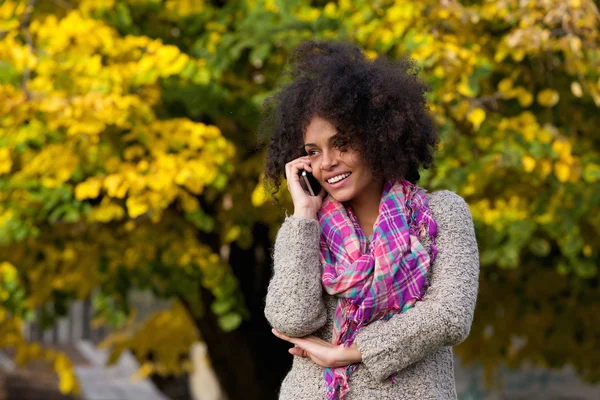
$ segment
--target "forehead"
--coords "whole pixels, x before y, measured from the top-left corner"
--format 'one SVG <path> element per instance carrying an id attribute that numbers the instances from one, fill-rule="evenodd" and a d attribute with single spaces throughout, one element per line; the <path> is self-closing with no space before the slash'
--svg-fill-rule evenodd
<path id="1" fill-rule="evenodd" d="M 335 135 L 337 131 L 334 125 L 328 121 L 320 117 L 316 116 L 311 120 L 306 129 L 304 136 L 304 143 L 316 143 L 327 142 L 329 138 Z"/>
<path id="2" fill-rule="evenodd" d="M 314 116 L 306 127 L 306 131 L 304 133 L 304 143 L 315 143 L 321 141 L 325 141 L 337 133 L 334 125 L 330 122 L 325 119 L 318 116 Z"/>

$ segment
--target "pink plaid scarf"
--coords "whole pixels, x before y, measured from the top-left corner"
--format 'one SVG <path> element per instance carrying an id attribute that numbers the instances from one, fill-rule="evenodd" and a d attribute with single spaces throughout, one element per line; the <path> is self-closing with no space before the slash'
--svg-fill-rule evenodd
<path id="1" fill-rule="evenodd" d="M 405 311 L 424 295 L 427 284 L 427 272 L 437 253 L 435 242 L 437 226 L 430 212 L 424 189 L 405 180 L 394 181 L 385 184 L 373 233 L 372 245 L 363 253 L 368 243 L 350 206 L 342 204 L 329 196 L 324 200 L 318 215 L 321 231 L 321 244 L 322 284 L 327 293 L 338 296 L 333 327 L 334 344 L 343 344 L 346 348 L 353 343 L 356 333 L 362 326 L 379 319 L 388 319 L 396 313 Z M 327 385 L 327 400 L 335 399 L 338 393 L 341 399 L 348 391 L 348 378 L 357 367 L 356 363 L 345 367 L 325 368 L 324 375 Z M 431 238 L 431 257 L 418 239 L 426 234 Z"/>

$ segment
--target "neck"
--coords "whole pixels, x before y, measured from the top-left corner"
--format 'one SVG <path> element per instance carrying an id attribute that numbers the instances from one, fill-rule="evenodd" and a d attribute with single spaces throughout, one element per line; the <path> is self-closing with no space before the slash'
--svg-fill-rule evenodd
<path id="1" fill-rule="evenodd" d="M 379 214 L 379 207 L 384 185 L 383 182 L 374 182 L 359 195 L 350 200 L 349 203 L 354 211 L 362 230 L 367 237 L 371 235 L 373 231 L 373 226 L 375 223 Z"/>

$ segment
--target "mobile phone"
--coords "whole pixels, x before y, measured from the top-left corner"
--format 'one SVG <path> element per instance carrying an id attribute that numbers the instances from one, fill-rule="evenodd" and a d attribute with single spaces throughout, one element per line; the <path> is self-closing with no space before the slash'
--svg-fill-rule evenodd
<path id="1" fill-rule="evenodd" d="M 321 186 L 317 180 L 311 173 L 305 170 L 301 170 L 299 174 L 301 179 L 300 182 L 303 189 L 308 191 L 312 196 L 317 196 L 321 190 Z"/>

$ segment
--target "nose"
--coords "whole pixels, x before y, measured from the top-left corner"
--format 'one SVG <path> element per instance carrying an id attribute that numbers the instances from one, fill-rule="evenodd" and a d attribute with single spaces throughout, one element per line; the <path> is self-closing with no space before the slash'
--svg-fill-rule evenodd
<path id="1" fill-rule="evenodd" d="M 324 151 L 322 155 L 321 170 L 330 170 L 333 166 L 337 165 L 337 159 L 336 155 L 334 151 L 324 150 Z"/>

